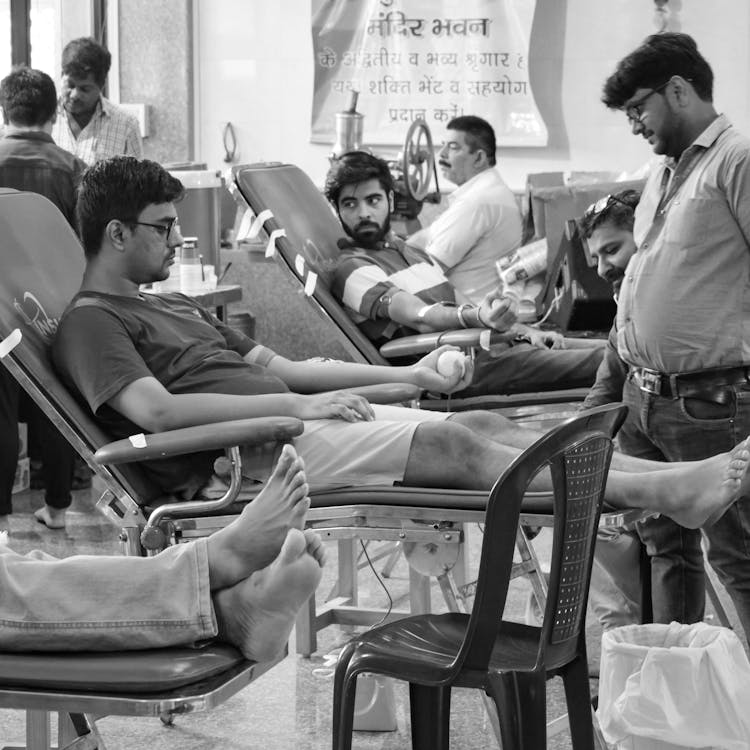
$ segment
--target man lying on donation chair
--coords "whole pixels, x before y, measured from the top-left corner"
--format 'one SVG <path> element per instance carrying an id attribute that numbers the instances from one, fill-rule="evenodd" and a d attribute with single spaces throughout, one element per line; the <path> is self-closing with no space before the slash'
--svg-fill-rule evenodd
<path id="1" fill-rule="evenodd" d="M 517 334 L 506 343 L 493 346 L 491 352 L 481 351 L 477 354 L 473 380 L 459 395 L 466 396 L 551 390 L 591 386 L 604 351 L 604 341 L 564 339 L 561 334 L 515 323 L 515 315 L 509 299 L 500 297 L 499 291 L 490 292 L 477 304 L 466 302 L 457 306 L 457 293 L 441 268 L 424 251 L 408 245 L 391 231 L 390 224 L 394 193 L 393 179 L 386 162 L 366 152 L 359 151 L 346 154 L 334 162 L 326 178 L 325 193 L 335 210 L 348 237 L 338 241 L 343 253 L 335 271 L 332 292 L 365 334 L 379 347 L 391 339 L 418 333 L 464 328 L 491 327 L 498 331 Z M 499 279 L 493 261 L 485 269 L 486 277 Z"/>
<path id="2" fill-rule="evenodd" d="M 182 243 L 174 203 L 182 194 L 182 184 L 155 162 L 119 156 L 88 168 L 82 181 L 77 210 L 87 264 L 80 290 L 61 319 L 52 348 L 53 362 L 67 386 L 83 401 L 113 438 L 247 417 L 292 415 L 305 421 L 305 431 L 291 442 L 303 460 L 310 488 L 393 484 L 454 489 L 488 490 L 514 457 L 536 440 L 539 435 L 489 411 L 430 412 L 400 407 L 374 405 L 344 388 L 375 383 L 404 382 L 447 393 L 461 388 L 472 376 L 470 361 L 463 379 L 456 371 L 444 376 L 436 370 L 442 347 L 409 366 L 395 367 L 336 362 L 293 362 L 224 325 L 195 302 L 182 294 L 142 295 L 139 285 L 167 279 L 175 248 Z M 702 461 L 673 466 L 616 455 L 608 478 L 607 499 L 611 506 L 645 508 L 672 516 L 685 525 L 698 526 L 723 512 L 750 484 L 745 474 L 750 455 L 744 442 L 731 451 Z M 146 462 L 142 467 L 163 490 L 191 497 L 221 479 L 213 476 L 213 452 Z M 243 453 L 243 473 L 250 481 L 267 481 L 276 457 L 274 449 L 245 449 Z M 532 481 L 531 491 L 550 492 L 551 477 L 543 472 Z"/>
<path id="3" fill-rule="evenodd" d="M 267 661 L 278 655 L 285 646 L 298 611 L 314 591 L 321 578 L 324 555 L 321 539 L 313 530 L 303 530 L 309 501 L 303 463 L 289 444 L 283 450 L 266 486 L 234 521 L 208 538 L 173 546 L 153 557 L 75 556 L 58 560 L 40 551 L 21 556 L 0 542 L 0 651 L 117 651 L 187 645 L 213 637 L 236 646 L 249 661 Z"/>

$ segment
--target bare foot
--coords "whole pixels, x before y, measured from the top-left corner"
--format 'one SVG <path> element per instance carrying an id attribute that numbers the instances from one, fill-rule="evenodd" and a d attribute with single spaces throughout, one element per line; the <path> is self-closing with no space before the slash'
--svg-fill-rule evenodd
<path id="1" fill-rule="evenodd" d="M 321 578 L 324 559 L 322 543 L 318 535 L 310 530 L 304 532 L 291 528 L 277 557 L 268 567 L 251 575 L 234 586 L 214 593 L 213 598 L 219 629 L 219 638 L 237 647 L 247 659 L 255 661 L 269 660 L 279 654 L 287 642 L 298 612 L 315 590 Z"/>
<path id="2" fill-rule="evenodd" d="M 292 446 L 287 444 L 283 448 L 278 461 L 267 483 L 257 497 L 247 504 L 240 515 L 226 527 L 211 535 L 207 540 L 210 584 L 212 590 L 225 588 L 245 579 L 251 574 L 268 566 L 276 557 L 290 528 L 302 529 L 309 504 L 308 491 L 303 462 Z"/>
<path id="3" fill-rule="evenodd" d="M 658 472 L 658 476 L 669 481 L 663 492 L 672 506 L 661 511 L 686 528 L 698 528 L 704 525 L 713 523 L 724 514 L 730 505 L 743 495 L 750 495 L 750 477 L 747 472 L 750 461 L 750 437 L 728 452 L 693 464 L 689 469 L 677 468 L 672 472 Z M 671 483 L 671 490 L 667 489 Z"/>
<path id="4" fill-rule="evenodd" d="M 66 509 L 56 509 L 46 505 L 33 512 L 36 520 L 50 529 L 58 530 L 65 528 Z"/>

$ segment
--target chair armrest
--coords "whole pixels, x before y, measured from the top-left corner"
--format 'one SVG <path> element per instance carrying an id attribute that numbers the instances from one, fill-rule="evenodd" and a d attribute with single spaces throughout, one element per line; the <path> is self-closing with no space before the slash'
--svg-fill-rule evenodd
<path id="1" fill-rule="evenodd" d="M 429 352 L 442 345 L 449 344 L 464 349 L 511 342 L 515 339 L 516 334 L 511 332 L 502 333 L 488 329 L 472 328 L 438 332 L 426 333 L 395 339 L 384 344 L 379 350 L 381 355 L 389 359 Z M 481 336 L 489 334 L 489 342 L 480 341 Z"/>
<path id="2" fill-rule="evenodd" d="M 142 434 L 115 441 L 99 448 L 94 455 L 94 459 L 101 465 L 114 465 L 208 450 L 221 449 L 242 444 L 257 444 L 286 441 L 302 433 L 305 427 L 301 420 L 289 417 L 265 417 L 229 421 L 184 428 L 158 433 Z"/>
<path id="3" fill-rule="evenodd" d="M 397 403 L 414 400 L 420 397 L 422 389 L 418 386 L 407 383 L 387 383 L 381 384 L 355 387 L 345 389 L 348 391 L 362 396 L 367 399 L 370 403 L 377 404 L 388 404 Z"/>

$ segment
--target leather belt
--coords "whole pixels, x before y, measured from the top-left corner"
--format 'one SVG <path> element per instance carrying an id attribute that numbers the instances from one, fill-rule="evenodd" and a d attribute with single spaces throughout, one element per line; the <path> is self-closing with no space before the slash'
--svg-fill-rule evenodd
<path id="1" fill-rule="evenodd" d="M 740 367 L 720 368 L 680 374 L 666 374 L 643 367 L 630 367 L 627 377 L 643 392 L 668 398 L 700 398 L 721 403 L 729 398 L 725 387 L 750 382 L 750 366 L 738 366 Z"/>

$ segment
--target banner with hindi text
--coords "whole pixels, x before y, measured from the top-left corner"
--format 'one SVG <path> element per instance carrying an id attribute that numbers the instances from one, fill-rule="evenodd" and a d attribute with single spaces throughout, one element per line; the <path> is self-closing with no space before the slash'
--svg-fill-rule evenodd
<path id="1" fill-rule="evenodd" d="M 335 114 L 348 108 L 353 90 L 359 92 L 357 110 L 364 115 L 364 144 L 402 145 L 410 121 L 422 117 L 439 140 L 449 119 L 463 114 L 479 115 L 493 125 L 499 146 L 546 146 L 547 130 L 534 101 L 528 74 L 528 50 L 536 0 L 312 0 L 312 25 L 315 71 L 311 142 L 332 144 L 335 139 Z"/>

